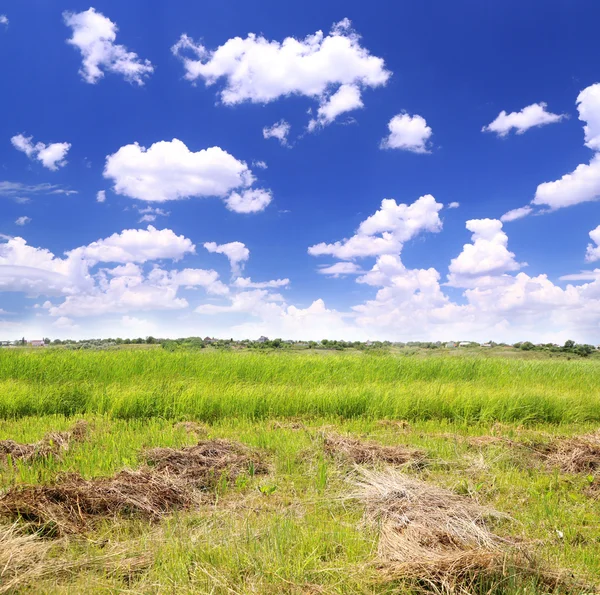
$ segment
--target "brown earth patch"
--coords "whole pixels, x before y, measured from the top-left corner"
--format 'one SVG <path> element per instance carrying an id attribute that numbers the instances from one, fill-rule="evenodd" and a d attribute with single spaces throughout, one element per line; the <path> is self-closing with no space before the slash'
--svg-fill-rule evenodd
<path id="1" fill-rule="evenodd" d="M 357 464 L 373 464 L 379 462 L 396 465 L 412 464 L 418 466 L 424 465 L 427 458 L 424 451 L 403 446 L 388 446 L 329 433 L 324 436 L 324 448 L 326 453 L 332 456 L 338 455 Z"/>
<path id="2" fill-rule="evenodd" d="M 10 458 L 12 460 L 21 460 L 27 462 L 37 459 L 52 456 L 58 457 L 64 452 L 68 450 L 72 442 L 80 442 L 84 441 L 89 431 L 89 425 L 85 420 L 80 420 L 75 424 L 71 430 L 63 432 L 51 432 L 46 434 L 40 441 L 33 443 L 19 443 L 12 440 L 6 440 L 0 441 L 0 462 L 5 462 Z"/>

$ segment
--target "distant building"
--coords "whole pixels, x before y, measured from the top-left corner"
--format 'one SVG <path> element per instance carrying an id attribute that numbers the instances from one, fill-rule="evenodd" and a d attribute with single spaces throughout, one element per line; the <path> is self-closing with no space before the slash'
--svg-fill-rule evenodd
<path id="1" fill-rule="evenodd" d="M 27 342 L 30 347 L 43 347 L 46 345 L 45 344 L 44 340 L 31 340 Z"/>
<path id="2" fill-rule="evenodd" d="M 471 346 L 471 343 L 467 341 L 461 341 L 458 346 L 461 347 L 467 347 Z"/>
<path id="3" fill-rule="evenodd" d="M 0 346 L 5 347 L 7 347 L 12 345 L 12 342 L 10 341 L 0 341 Z"/>
<path id="4" fill-rule="evenodd" d="M 446 349 L 447 348 L 454 348 L 456 347 L 456 343 L 452 342 L 449 342 L 445 344 Z"/>
<path id="5" fill-rule="evenodd" d="M 205 343 L 211 343 L 215 340 L 210 337 L 205 337 L 203 341 Z"/>
<path id="6" fill-rule="evenodd" d="M 264 336 L 262 336 L 256 341 L 259 343 L 263 343 L 269 340 L 268 337 Z"/>
<path id="7" fill-rule="evenodd" d="M 481 347 L 486 348 L 490 348 L 492 347 L 491 343 L 485 343 L 481 345 Z"/>

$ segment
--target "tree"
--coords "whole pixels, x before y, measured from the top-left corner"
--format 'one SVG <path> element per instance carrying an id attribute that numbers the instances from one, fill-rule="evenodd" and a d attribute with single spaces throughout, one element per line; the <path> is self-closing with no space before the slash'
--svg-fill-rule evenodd
<path id="1" fill-rule="evenodd" d="M 564 349 L 569 350 L 573 349 L 575 346 L 575 342 L 572 340 L 567 340 L 564 345 Z"/>

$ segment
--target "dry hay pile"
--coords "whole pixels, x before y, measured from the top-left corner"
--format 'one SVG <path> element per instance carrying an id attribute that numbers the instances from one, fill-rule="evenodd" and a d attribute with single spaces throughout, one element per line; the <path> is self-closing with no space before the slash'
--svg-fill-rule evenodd
<path id="1" fill-rule="evenodd" d="M 534 558 L 522 544 L 494 533 L 493 525 L 510 517 L 491 508 L 480 505 L 472 499 L 410 477 L 395 470 L 375 471 L 361 468 L 359 478 L 353 481 L 356 491 L 352 496 L 365 504 L 367 521 L 380 527 L 378 553 L 382 570 L 391 580 L 408 580 L 421 592 L 469 594 L 479 590 L 476 584 L 488 584 L 484 592 L 495 592 L 495 588 L 511 577 L 534 577 L 549 592 L 556 590 L 563 592 L 598 592 L 595 587 L 580 581 L 569 572 L 547 569 L 537 564 Z"/>
<path id="2" fill-rule="evenodd" d="M 422 450 L 414 449 L 403 446 L 386 446 L 371 442 L 363 441 L 348 437 L 332 434 L 326 434 L 324 437 L 324 448 L 326 453 L 333 456 L 339 455 L 357 464 L 373 464 L 379 462 L 386 463 L 392 465 L 400 465 L 409 464 L 417 466 L 422 466 L 426 461 L 426 455 Z"/>
<path id="3" fill-rule="evenodd" d="M 562 438 L 556 439 L 542 447 L 538 447 L 537 452 L 547 465 L 558 468 L 562 471 L 568 473 L 591 473 L 600 471 L 600 431 L 570 438 Z"/>
<path id="4" fill-rule="evenodd" d="M 27 462 L 40 458 L 44 458 L 50 456 L 59 456 L 64 452 L 68 450 L 71 442 L 82 442 L 87 435 L 89 428 L 88 423 L 80 419 L 70 431 L 60 432 L 51 432 L 46 434 L 40 441 L 33 443 L 19 443 L 12 440 L 8 440 L 0 441 L 0 462 L 5 462 L 9 459 Z"/>
<path id="5" fill-rule="evenodd" d="M 155 448 L 144 451 L 143 455 L 153 471 L 183 480 L 198 489 L 211 489 L 224 476 L 229 480 L 233 480 L 242 473 L 261 474 L 268 472 L 268 467 L 262 460 L 259 453 L 243 444 L 230 442 L 226 440 L 208 440 L 199 441 L 197 445 L 184 447 L 180 449 L 168 448 Z"/>
<path id="6" fill-rule="evenodd" d="M 470 499 L 392 470 L 381 472 L 362 470 L 361 477 L 355 482 L 358 490 L 355 496 L 366 504 L 367 519 L 380 524 L 379 558 L 387 564 L 389 569 L 403 578 L 431 580 L 466 578 L 470 573 L 495 570 L 502 567 L 511 544 L 494 533 L 489 526 L 492 520 L 506 517 L 492 509 L 481 506 Z"/>
<path id="7" fill-rule="evenodd" d="M 153 520 L 173 510 L 188 507 L 196 503 L 196 498 L 185 483 L 176 481 L 164 475 L 151 473 L 146 470 L 132 471 L 125 470 L 112 477 L 101 477 L 87 480 L 76 474 L 66 474 L 59 476 L 53 484 L 34 486 L 16 486 L 0 497 L 0 515 L 14 519 L 21 519 L 31 526 L 51 535 L 56 536 L 84 531 L 100 518 L 110 518 L 118 515 L 135 516 Z"/>

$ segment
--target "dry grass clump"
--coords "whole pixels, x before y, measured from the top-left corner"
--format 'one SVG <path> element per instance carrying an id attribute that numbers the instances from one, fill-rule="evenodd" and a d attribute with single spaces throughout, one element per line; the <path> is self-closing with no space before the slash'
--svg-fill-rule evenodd
<path id="1" fill-rule="evenodd" d="M 361 470 L 361 476 L 356 482 L 357 491 L 355 496 L 365 503 L 367 518 L 380 524 L 379 557 L 402 577 L 429 580 L 466 577 L 469 573 L 493 570 L 502 567 L 511 544 L 505 539 L 495 534 L 490 527 L 490 521 L 507 517 L 492 509 L 481 506 L 471 499 L 392 470 L 380 472 Z"/>
<path id="2" fill-rule="evenodd" d="M 178 481 L 163 474 L 156 474 L 143 469 L 138 471 L 125 470 L 112 477 L 103 477 L 87 480 L 76 474 L 66 474 L 58 477 L 54 483 L 47 485 L 13 487 L 0 497 L 0 516 L 22 520 L 32 527 L 54 536 L 83 532 L 100 519 L 118 516 L 134 516 L 154 520 L 171 511 L 192 506 L 197 501 L 197 497 L 184 482 Z"/>
<path id="3" fill-rule="evenodd" d="M 6 462 L 9 457 L 13 460 L 19 460 L 27 462 L 40 458 L 44 458 L 50 456 L 59 456 L 64 452 L 68 450 L 71 442 L 82 442 L 86 437 L 89 430 L 89 424 L 85 421 L 80 419 L 71 430 L 63 432 L 51 432 L 46 434 L 40 441 L 33 443 L 19 443 L 12 440 L 6 440 L 0 441 L 0 462 Z"/>
<path id="4" fill-rule="evenodd" d="M 410 464 L 418 466 L 422 466 L 426 461 L 426 455 L 424 451 L 403 446 L 387 446 L 330 433 L 324 436 L 324 448 L 326 453 L 333 456 L 339 455 L 357 464 L 373 464 L 379 462 L 386 463 L 392 465 L 399 465 Z"/>
<path id="5" fill-rule="evenodd" d="M 206 436 L 209 432 L 208 427 L 204 424 L 198 422 L 190 421 L 184 421 L 173 424 L 174 429 L 178 430 L 182 430 L 189 434 L 194 434 L 199 437 L 202 436 Z"/>
<path id="6" fill-rule="evenodd" d="M 562 471 L 568 473 L 588 473 L 600 470 L 600 431 L 570 438 L 562 438 L 556 439 L 544 446 L 537 449 L 540 456 L 548 466 L 559 468 Z"/>
<path id="7" fill-rule="evenodd" d="M 184 447 L 180 449 L 158 447 L 147 450 L 142 454 L 147 462 L 155 472 L 177 477 L 179 479 L 192 484 L 198 489 L 209 489 L 215 485 L 221 477 L 226 476 L 228 480 L 233 480 L 242 473 L 259 474 L 268 472 L 268 467 L 262 460 L 260 454 L 254 450 L 242 444 L 218 439 L 212 440 L 199 441 L 197 445 Z"/>
<path id="8" fill-rule="evenodd" d="M 47 556 L 52 546 L 51 542 L 45 542 L 35 535 L 26 535 L 19 531 L 16 525 L 0 526 L 0 593 L 15 592 L 17 588 L 32 579 L 41 577 L 47 572 L 48 566 Z"/>
<path id="9" fill-rule="evenodd" d="M 127 582 L 149 566 L 151 561 L 147 555 L 133 552 L 132 543 L 111 545 L 105 548 L 104 554 L 69 560 L 65 559 L 61 549 L 65 544 L 42 539 L 38 534 L 26 533 L 16 524 L 0 526 L 0 594 L 21 592 L 29 586 L 37 585 L 39 590 L 39 580 L 59 577 L 84 568 L 95 568 L 104 573 Z"/>
<path id="10" fill-rule="evenodd" d="M 494 592 L 496 587 L 511 578 L 533 578 L 549 592 L 597 592 L 595 587 L 580 581 L 569 572 L 546 569 L 538 565 L 532 555 L 517 541 L 503 537 L 494 532 L 494 524 L 510 517 L 491 508 L 482 506 L 470 498 L 410 477 L 395 470 L 376 471 L 361 469 L 359 478 L 353 481 L 357 491 L 351 496 L 365 503 L 367 520 L 380 526 L 378 553 L 383 573 L 392 580 L 408 580 L 418 590 L 430 593 L 467 594 L 481 591 L 476 585 L 488 585 L 482 592 Z"/>

